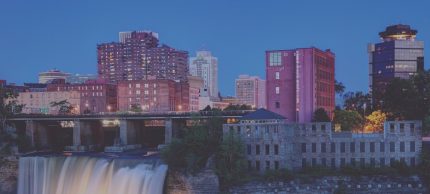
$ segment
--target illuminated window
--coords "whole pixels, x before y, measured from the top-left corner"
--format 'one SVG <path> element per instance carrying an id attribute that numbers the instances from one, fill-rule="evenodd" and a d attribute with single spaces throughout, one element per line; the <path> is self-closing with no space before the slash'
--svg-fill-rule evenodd
<path id="1" fill-rule="evenodd" d="M 275 79 L 279 80 L 280 78 L 280 73 L 279 72 L 275 72 Z"/>
<path id="2" fill-rule="evenodd" d="M 140 88 L 140 84 L 136 84 L 136 88 Z"/>
<path id="3" fill-rule="evenodd" d="M 275 87 L 275 93 L 278 94 L 279 94 L 279 87 Z"/>

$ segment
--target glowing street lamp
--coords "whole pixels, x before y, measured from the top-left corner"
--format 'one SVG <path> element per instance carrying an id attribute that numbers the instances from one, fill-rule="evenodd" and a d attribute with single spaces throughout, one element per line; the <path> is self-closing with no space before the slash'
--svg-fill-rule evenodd
<path id="1" fill-rule="evenodd" d="M 108 112 L 111 112 L 112 107 L 109 105 L 107 106 Z"/>

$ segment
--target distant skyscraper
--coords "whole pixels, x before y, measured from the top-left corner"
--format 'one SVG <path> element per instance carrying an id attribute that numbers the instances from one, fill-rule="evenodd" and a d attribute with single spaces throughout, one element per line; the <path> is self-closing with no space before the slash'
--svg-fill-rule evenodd
<path id="1" fill-rule="evenodd" d="M 200 77 L 203 79 L 204 83 L 203 90 L 207 90 L 210 97 L 218 97 L 218 60 L 216 57 L 212 56 L 211 52 L 207 51 L 197 51 L 197 56 L 195 57 L 191 57 L 190 60 L 190 67 L 189 67 L 191 75 Z"/>
<path id="2" fill-rule="evenodd" d="M 145 31 L 135 31 L 131 32 L 120 32 L 120 42 L 105 43 L 97 45 L 98 59 L 98 73 L 99 77 L 112 83 L 123 81 L 154 79 L 168 79 L 186 81 L 188 74 L 188 53 L 185 51 L 180 51 L 166 45 L 158 46 L 158 34 L 153 32 Z"/>
<path id="3" fill-rule="evenodd" d="M 43 83 L 43 84 L 51 82 L 52 80 L 59 79 L 63 79 L 65 80 L 70 75 L 69 73 L 65 73 L 60 71 L 56 69 L 55 69 L 44 72 L 39 73 L 39 83 Z"/>
<path id="4" fill-rule="evenodd" d="M 266 108 L 266 89 L 266 84 L 265 80 L 260 79 L 258 76 L 240 75 L 238 79 L 236 79 L 236 91 L 237 103 L 240 104 L 246 104 L 251 106 L 255 108 Z"/>
<path id="5" fill-rule="evenodd" d="M 335 75 L 335 55 L 330 50 L 322 51 L 316 48 L 301 48 L 290 50 L 278 50 L 266 51 L 266 84 L 267 104 L 268 110 L 279 114 L 287 118 L 291 122 L 311 122 L 314 111 L 319 108 L 324 108 L 332 119 L 335 103 L 334 79 Z"/>
<path id="6" fill-rule="evenodd" d="M 395 78 L 407 79 L 419 71 L 424 69 L 424 45 L 423 41 L 417 41 L 416 39 L 417 30 L 411 29 L 409 25 L 397 24 L 399 25 L 388 26 L 385 31 L 379 33 L 382 41 L 381 43 L 369 44 L 368 48 L 369 58 L 369 88 L 372 95 L 372 102 L 374 107 L 378 107 L 382 102 L 382 97 L 385 92 L 386 86 Z"/>

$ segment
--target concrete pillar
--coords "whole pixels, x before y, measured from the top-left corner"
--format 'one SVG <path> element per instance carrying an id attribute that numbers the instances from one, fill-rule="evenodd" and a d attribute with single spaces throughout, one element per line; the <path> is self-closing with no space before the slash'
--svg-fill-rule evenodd
<path id="1" fill-rule="evenodd" d="M 35 125 L 33 120 L 26 120 L 26 125 L 25 132 L 27 137 L 29 137 L 29 139 L 31 147 L 34 147 L 35 143 L 34 142 L 34 137 Z"/>
<path id="2" fill-rule="evenodd" d="M 172 119 L 166 119 L 165 122 L 165 144 L 167 144 L 171 143 L 173 134 L 173 123 Z"/>
<path id="3" fill-rule="evenodd" d="M 73 146 L 77 146 L 81 145 L 81 122 L 80 120 L 76 120 L 74 121 L 73 134 Z"/>
<path id="4" fill-rule="evenodd" d="M 120 122 L 120 141 L 121 145 L 127 145 L 136 144 L 136 139 L 137 121 L 128 120 L 124 119 L 121 119 Z"/>

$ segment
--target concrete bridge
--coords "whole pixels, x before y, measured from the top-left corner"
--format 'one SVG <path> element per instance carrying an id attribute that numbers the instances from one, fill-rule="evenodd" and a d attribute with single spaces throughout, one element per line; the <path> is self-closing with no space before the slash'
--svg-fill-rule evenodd
<path id="1" fill-rule="evenodd" d="M 232 111 L 214 112 L 210 111 L 206 112 L 178 112 L 156 113 L 112 113 L 77 115 L 16 115 L 9 120 L 15 127 L 18 133 L 25 134 L 32 147 L 36 147 L 41 149 L 46 148 L 59 147 L 74 151 L 83 151 L 99 149 L 105 149 L 105 151 L 122 151 L 127 149 L 138 148 L 141 144 L 150 147 L 154 147 L 160 144 L 170 143 L 173 137 L 180 137 L 181 129 L 215 117 L 222 119 L 224 123 L 231 122 L 241 117 L 251 111 Z"/>

